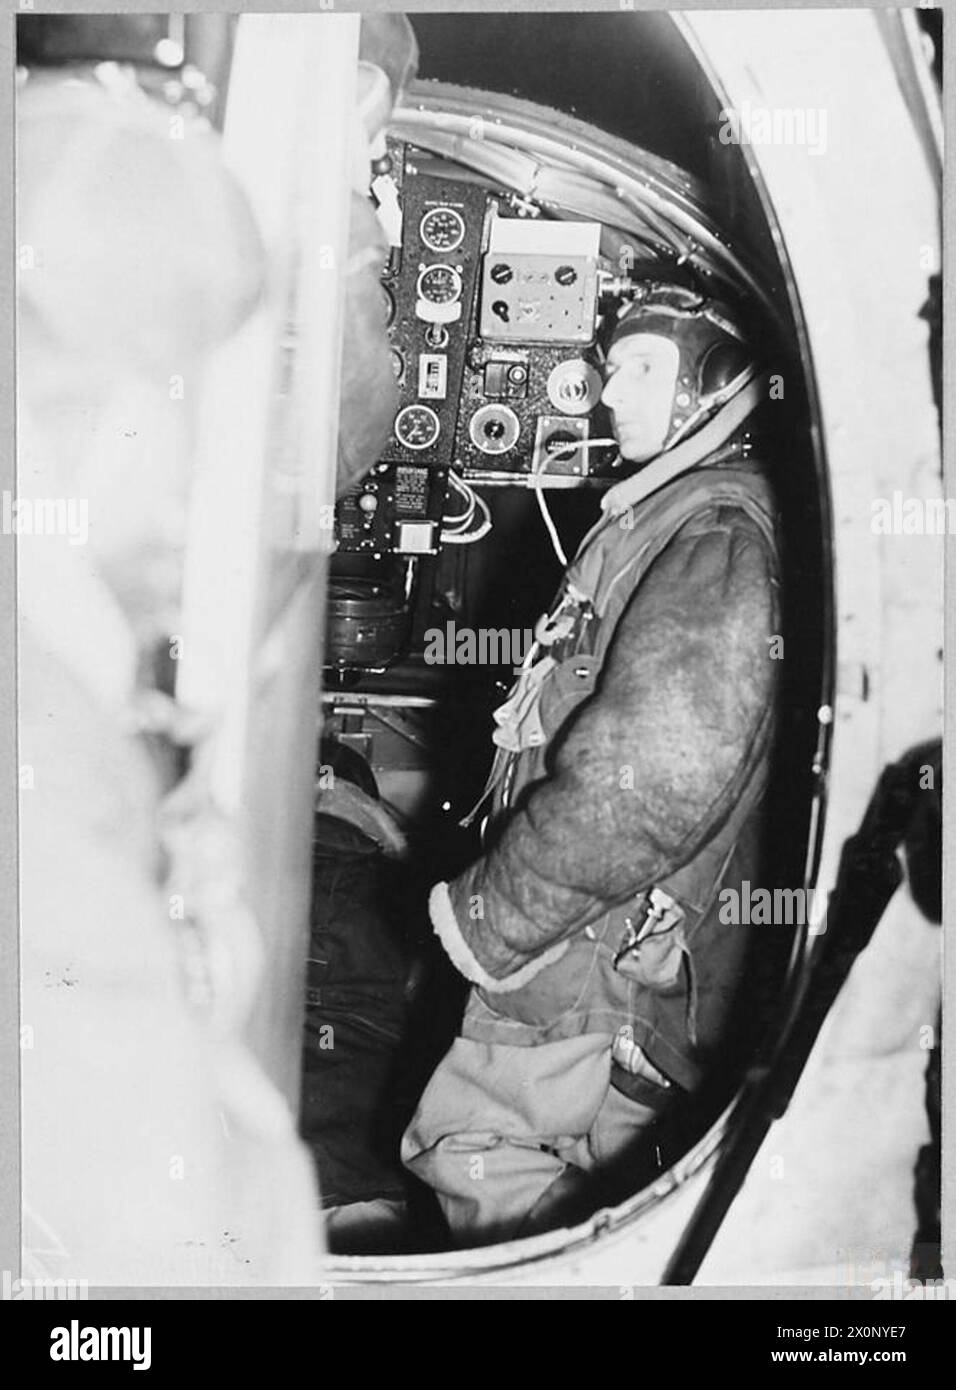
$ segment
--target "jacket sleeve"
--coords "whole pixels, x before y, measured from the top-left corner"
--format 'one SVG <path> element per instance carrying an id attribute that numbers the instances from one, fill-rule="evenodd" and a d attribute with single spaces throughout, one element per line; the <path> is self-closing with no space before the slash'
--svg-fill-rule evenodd
<path id="1" fill-rule="evenodd" d="M 436 884 L 429 900 L 433 924 L 455 966 L 471 981 L 498 992 L 517 989 L 564 950 L 568 939 L 608 909 L 643 891 L 690 860 L 717 828 L 723 792 L 740 768 L 768 703 L 773 699 L 778 612 L 775 555 L 755 523 L 740 510 L 722 505 L 702 512 L 686 524 L 650 568 L 622 614 L 607 653 L 598 689 L 561 730 L 547 777 L 533 786 L 489 851 L 449 885 Z"/>

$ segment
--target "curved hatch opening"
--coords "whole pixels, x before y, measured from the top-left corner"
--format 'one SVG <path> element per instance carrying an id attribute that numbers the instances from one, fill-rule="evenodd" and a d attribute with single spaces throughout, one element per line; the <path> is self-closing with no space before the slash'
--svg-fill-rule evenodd
<path id="1" fill-rule="evenodd" d="M 767 414 L 764 439 L 781 521 L 784 607 L 780 672 L 780 725 L 765 811 L 760 883 L 810 889 L 822 818 L 817 796 L 825 750 L 818 713 L 828 700 L 831 632 L 829 518 L 821 435 L 815 419 L 813 373 L 781 230 L 737 143 L 722 141 L 722 101 L 668 15 L 594 14 L 412 16 L 421 51 L 420 79 L 395 116 L 384 168 L 403 210 L 402 235 L 383 278 L 383 312 L 402 398 L 392 443 L 371 477 L 339 505 L 330 590 L 319 783 L 350 783 L 386 809 L 402 840 L 389 846 L 380 826 L 318 815 L 303 1096 L 303 1132 L 316 1157 L 334 1256 L 375 1256 L 348 1260 L 349 1278 L 376 1277 L 396 1262 L 427 1277 L 469 1267 L 468 1252 L 454 1251 L 432 1195 L 400 1168 L 399 1140 L 430 1074 L 455 1037 L 467 988 L 430 933 L 426 897 L 433 882 L 450 879 L 480 853 L 477 822 L 458 824 L 482 794 L 491 761 L 492 710 L 503 700 L 525 651 L 498 651 L 504 660 L 428 660 L 429 644 L 463 631 L 525 634 L 549 605 L 561 575 L 553 532 L 568 555 L 596 518 L 602 493 L 615 479 L 614 449 L 576 447 L 608 434 L 587 368 L 600 372 L 601 334 L 576 348 L 522 338 L 508 284 L 491 300 L 489 243 L 534 256 L 534 228 L 575 223 L 597 227 L 608 302 L 648 264 L 689 270 L 703 288 L 744 306 L 760 327 L 761 348 L 783 388 Z M 746 965 L 719 1059 L 691 1099 L 671 1112 L 596 1196 L 592 1207 L 634 1220 L 722 1142 L 744 1075 L 779 1036 L 805 961 L 806 931 L 798 922 L 750 932 Z M 383 1202 L 384 1221 L 349 1220 L 365 1201 Z M 561 473 L 561 484 L 538 490 L 535 475 Z M 343 934 L 342 911 L 363 929 Z M 522 1260 L 519 1241 L 503 1262 Z M 580 1228 L 599 1239 L 599 1223 Z"/>

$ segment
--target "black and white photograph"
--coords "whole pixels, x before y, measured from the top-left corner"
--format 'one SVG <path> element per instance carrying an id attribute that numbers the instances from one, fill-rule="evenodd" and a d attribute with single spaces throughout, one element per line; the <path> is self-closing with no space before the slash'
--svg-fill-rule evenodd
<path id="1" fill-rule="evenodd" d="M 661 8 L 640 4 L 310 4 L 158 13 L 22 0 L 9 17 L 10 447 L 2 484 L 4 819 L 3 1299 L 46 1302 L 56 1319 L 48 1360 L 150 1362 L 149 1328 L 101 1328 L 95 1298 L 441 1298 L 823 1297 L 863 1303 L 876 1340 L 842 1340 L 813 1313 L 764 1360 L 905 1361 L 906 1342 L 876 1335 L 888 1305 L 956 1298 L 952 1179 L 943 1156 L 944 557 L 956 528 L 943 470 L 944 15 L 940 6 Z"/>

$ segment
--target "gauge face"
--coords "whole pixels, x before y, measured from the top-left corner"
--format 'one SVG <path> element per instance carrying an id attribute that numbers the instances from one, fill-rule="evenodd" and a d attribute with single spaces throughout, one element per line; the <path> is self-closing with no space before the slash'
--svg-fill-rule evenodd
<path id="1" fill-rule="evenodd" d="M 429 448 L 437 439 L 440 432 L 440 422 L 438 416 L 430 407 L 419 404 L 411 404 L 402 409 L 396 417 L 394 425 L 394 433 L 399 442 L 409 449 L 420 450 Z"/>
<path id="2" fill-rule="evenodd" d="M 457 271 L 451 266 L 443 264 L 437 264 L 424 268 L 418 278 L 417 293 L 419 298 L 433 304 L 443 305 L 452 303 L 458 300 L 462 292 L 462 280 Z"/>
<path id="3" fill-rule="evenodd" d="M 520 435 L 520 423 L 514 411 L 508 406 L 496 403 L 490 403 L 479 408 L 472 417 L 469 426 L 470 437 L 475 447 L 485 454 L 494 455 L 504 453 L 513 447 Z"/>
<path id="4" fill-rule="evenodd" d="M 457 248 L 462 242 L 465 232 L 465 225 L 460 213 L 449 207 L 437 207 L 427 211 L 422 218 L 419 231 L 421 240 L 425 246 L 434 251 L 448 252 Z"/>
<path id="5" fill-rule="evenodd" d="M 600 399 L 602 388 L 601 377 L 592 365 L 579 357 L 560 362 L 552 369 L 547 382 L 547 392 L 552 405 L 563 414 L 577 416 L 589 413 Z"/>

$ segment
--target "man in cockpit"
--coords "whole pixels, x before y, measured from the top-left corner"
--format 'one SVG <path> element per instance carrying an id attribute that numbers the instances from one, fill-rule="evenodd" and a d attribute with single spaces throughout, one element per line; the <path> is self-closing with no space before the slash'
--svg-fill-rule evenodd
<path id="1" fill-rule="evenodd" d="M 485 853 L 452 883 L 437 883 L 430 898 L 431 922 L 453 964 L 472 984 L 460 1035 L 436 1070 L 403 1139 L 403 1161 L 434 1190 L 457 1242 L 479 1244 L 544 1231 L 593 1210 L 601 1175 L 637 1152 L 676 1098 L 694 1092 L 713 1071 L 743 971 L 747 929 L 718 921 L 718 893 L 755 875 L 761 799 L 770 757 L 776 687 L 770 643 L 778 630 L 778 562 L 771 491 L 752 450 L 748 419 L 765 394 L 747 337 L 730 310 L 679 284 L 647 281 L 611 333 L 604 394 L 628 475 L 606 495 L 602 519 L 581 545 L 548 616 L 538 625 L 536 654 L 501 712 Z"/>

